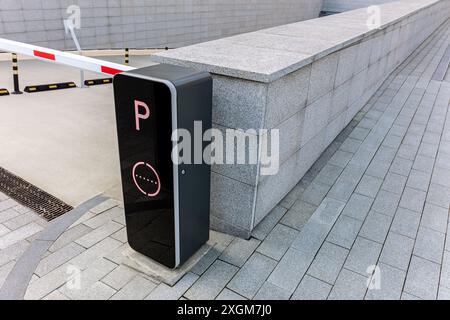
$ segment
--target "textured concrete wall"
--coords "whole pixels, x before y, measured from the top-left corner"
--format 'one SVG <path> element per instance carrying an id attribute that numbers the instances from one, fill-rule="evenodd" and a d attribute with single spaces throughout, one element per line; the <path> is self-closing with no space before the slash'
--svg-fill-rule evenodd
<path id="1" fill-rule="evenodd" d="M 273 176 L 260 176 L 256 166 L 214 166 L 213 171 L 212 196 L 212 226 L 219 230 L 246 237 L 295 186 L 323 152 L 368 101 L 383 82 L 403 61 L 450 16 L 450 0 L 412 0 L 407 3 L 398 2 L 383 5 L 382 26 L 376 30 L 368 30 L 366 9 L 360 9 L 326 17 L 268 29 L 161 53 L 152 57 L 155 61 L 187 66 L 212 72 L 214 81 L 213 122 L 217 128 L 260 129 L 280 129 L 280 155 L 281 165 L 279 173 Z M 371 158 L 371 154 L 376 151 L 368 148 L 366 158 L 356 159 L 362 163 Z M 349 192 L 344 189 L 340 193 Z"/>
<path id="2" fill-rule="evenodd" d="M 66 8 L 70 5 L 75 4 L 81 6 L 82 28 L 78 33 L 82 47 L 86 49 L 100 49 L 129 47 L 134 48 L 178 47 L 269 27 L 317 17 L 322 7 L 323 0 L 262 0 L 252 1 L 230 0 L 0 0 L 0 37 L 39 45 L 56 49 L 73 49 L 73 42 L 64 32 L 63 19 L 67 18 Z"/>
<path id="3" fill-rule="evenodd" d="M 396 0 L 324 0 L 323 11 L 334 12 L 342 12 L 359 8 L 368 7 L 368 6 L 382 4 L 395 1 Z"/>

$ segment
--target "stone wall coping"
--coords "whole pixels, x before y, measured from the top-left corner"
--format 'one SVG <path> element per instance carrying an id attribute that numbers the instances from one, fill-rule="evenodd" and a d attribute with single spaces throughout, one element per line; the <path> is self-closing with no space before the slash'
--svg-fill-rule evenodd
<path id="1" fill-rule="evenodd" d="M 265 83 L 270 83 L 311 63 L 332 53 L 356 43 L 377 33 L 409 17 L 414 14 L 444 0 L 413 0 L 405 2 L 395 2 L 378 5 L 381 9 L 381 28 L 369 30 L 367 26 L 367 7 L 338 14 L 261 30 L 221 39 L 202 43 L 164 52 L 158 53 L 152 56 L 152 60 L 156 62 L 174 64 L 207 71 L 214 74 L 227 76 Z"/>

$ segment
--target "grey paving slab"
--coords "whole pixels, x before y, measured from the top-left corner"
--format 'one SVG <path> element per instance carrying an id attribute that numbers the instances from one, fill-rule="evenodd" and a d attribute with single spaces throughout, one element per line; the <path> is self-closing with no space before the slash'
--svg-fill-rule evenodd
<path id="1" fill-rule="evenodd" d="M 327 238 L 327 241 L 345 248 L 350 249 L 355 241 L 363 223 L 362 221 L 349 217 L 342 215 L 338 220 Z"/>
<path id="2" fill-rule="evenodd" d="M 351 138 L 347 138 L 341 146 L 340 149 L 345 152 L 356 153 L 361 145 L 362 142 L 359 140 Z"/>
<path id="3" fill-rule="evenodd" d="M 110 222 L 96 229 L 80 238 L 76 240 L 76 242 L 86 248 L 90 248 L 91 247 L 124 227 L 121 224 L 111 221 Z"/>
<path id="4" fill-rule="evenodd" d="M 421 171 L 428 173 L 430 173 L 433 171 L 434 165 L 434 159 L 422 155 L 418 155 L 415 160 L 414 162 L 413 169 Z"/>
<path id="5" fill-rule="evenodd" d="M 286 214 L 281 221 L 285 225 L 298 230 L 301 230 L 308 221 L 317 208 L 317 206 L 308 203 L 301 200 L 298 200 L 290 210 Z"/>
<path id="6" fill-rule="evenodd" d="M 442 266 L 440 278 L 440 286 L 445 288 L 450 289 L 450 252 L 448 251 L 444 251 L 444 256 L 442 262 Z"/>
<path id="7" fill-rule="evenodd" d="M 244 297 L 243 297 L 236 293 L 226 288 L 219 294 L 219 295 L 216 299 L 216 300 L 223 301 L 235 301 L 248 300 Z"/>
<path id="8" fill-rule="evenodd" d="M 236 238 L 225 250 L 219 258 L 224 261 L 239 267 L 242 267 L 248 259 L 253 253 L 260 244 L 261 242 L 255 239 L 246 240 L 238 238 Z"/>
<path id="9" fill-rule="evenodd" d="M 145 298 L 151 291 L 155 289 L 157 285 L 153 282 L 139 275 L 138 275 L 126 285 L 122 289 L 112 296 L 111 300 L 141 300 Z"/>
<path id="10" fill-rule="evenodd" d="M 438 296 L 438 300 L 443 300 L 447 301 L 450 300 L 450 289 L 449 289 L 445 287 L 439 287 Z"/>
<path id="11" fill-rule="evenodd" d="M 8 233 L 0 237 L 0 250 L 2 250 L 16 243 L 26 239 L 31 236 L 43 230 L 42 226 L 34 222 L 31 223 L 11 232 Z"/>
<path id="12" fill-rule="evenodd" d="M 434 300 L 437 298 L 439 281 L 440 267 L 439 265 L 427 260 L 414 256 L 413 256 L 411 261 L 411 265 L 408 272 L 404 289 L 404 291 L 417 297 L 428 300 L 430 299 Z"/>
<path id="13" fill-rule="evenodd" d="M 332 288 L 331 285 L 312 277 L 308 276 L 304 277 L 299 286 L 292 296 L 291 300 L 309 300 L 307 301 L 316 300 L 326 300 Z"/>
<path id="14" fill-rule="evenodd" d="M 297 185 L 294 189 L 290 191 L 286 197 L 281 201 L 279 205 L 284 208 L 289 209 L 291 208 L 298 199 L 305 189 L 303 186 Z"/>
<path id="15" fill-rule="evenodd" d="M 372 210 L 376 211 L 383 214 L 390 216 L 394 216 L 399 204 L 401 195 L 381 190 L 378 195 L 372 207 Z"/>
<path id="16" fill-rule="evenodd" d="M 216 298 L 225 287 L 227 284 L 233 277 L 239 269 L 235 266 L 219 260 L 217 260 L 200 278 L 186 293 L 184 296 L 190 300 L 211 300 Z"/>
<path id="17" fill-rule="evenodd" d="M 408 187 L 406 187 L 400 202 L 400 207 L 404 208 L 420 213 L 424 212 L 423 211 L 426 198 L 426 192 Z"/>
<path id="18" fill-rule="evenodd" d="M 429 186 L 431 179 L 431 174 L 413 169 L 411 172 L 407 182 L 407 186 L 411 188 L 412 188 L 426 192 L 428 191 Z"/>
<path id="19" fill-rule="evenodd" d="M 120 290 L 135 277 L 137 276 L 138 272 L 124 265 L 120 265 L 102 279 L 100 280 L 104 283 L 116 290 Z"/>
<path id="20" fill-rule="evenodd" d="M 198 275 L 202 275 L 219 257 L 222 253 L 222 251 L 218 250 L 219 249 L 215 246 L 208 251 L 205 256 L 204 256 L 195 264 L 191 270 L 194 273 Z"/>
<path id="21" fill-rule="evenodd" d="M 441 264 L 444 249 L 445 241 L 445 234 L 420 226 L 414 249 L 414 255 L 428 260 L 436 263 Z"/>
<path id="22" fill-rule="evenodd" d="M 239 271 L 227 286 L 231 290 L 251 300 L 257 293 L 274 269 L 278 263 L 274 260 L 269 258 L 258 253 L 255 253 Z"/>
<path id="23" fill-rule="evenodd" d="M 387 216 L 376 212 L 375 211 L 371 211 L 366 219 L 360 232 L 360 236 L 378 243 L 383 244 L 386 239 L 388 233 L 391 226 L 392 221 L 392 217 Z"/>
<path id="24" fill-rule="evenodd" d="M 159 284 L 146 298 L 146 300 L 176 300 L 180 299 L 189 288 L 198 280 L 199 276 L 192 273 L 187 273 L 175 286 L 171 287 L 163 283 Z M 224 297 L 224 291 L 228 289 L 224 289 L 217 299 Z M 226 297 L 231 299 L 231 295 L 227 295 Z"/>
<path id="25" fill-rule="evenodd" d="M 429 228 L 444 234 L 447 233 L 447 227 L 449 216 L 449 210 L 426 202 L 422 218 L 421 225 L 425 227 Z"/>
<path id="26" fill-rule="evenodd" d="M 317 255 L 314 260 L 307 273 L 311 276 L 321 280 L 329 284 L 334 284 L 341 270 L 348 255 L 349 250 L 338 246 L 328 242 L 325 242 Z"/>
<path id="27" fill-rule="evenodd" d="M 350 161 L 354 155 L 353 153 L 339 150 L 335 154 L 330 160 L 328 163 L 332 165 L 337 166 L 343 168 L 345 168 Z"/>
<path id="28" fill-rule="evenodd" d="M 450 188 L 437 184 L 431 183 L 430 188 L 427 195 L 427 202 L 440 206 L 444 208 L 448 208 L 450 203 Z"/>
<path id="29" fill-rule="evenodd" d="M 357 185 L 357 182 L 351 181 L 346 180 L 341 177 L 337 182 L 338 183 L 334 184 L 329 193 L 327 196 L 334 199 L 342 201 L 347 202 L 350 198 Z"/>
<path id="30" fill-rule="evenodd" d="M 393 222 L 391 227 L 391 231 L 398 234 L 414 239 L 416 238 L 419 226 L 421 219 L 421 214 L 404 208 L 399 208 L 396 214 Z"/>
<path id="31" fill-rule="evenodd" d="M 381 187 L 382 190 L 393 193 L 398 194 L 402 194 L 406 184 L 407 178 L 407 177 L 397 174 L 390 172 L 389 172 L 384 180 L 383 184 Z"/>
<path id="32" fill-rule="evenodd" d="M 379 178 L 373 177 L 368 175 L 364 175 L 362 179 L 356 190 L 356 193 L 367 196 L 373 198 L 375 198 L 383 182 L 383 180 Z"/>
<path id="33" fill-rule="evenodd" d="M 291 248 L 287 252 L 268 279 L 268 282 L 278 287 L 283 289 L 291 294 L 293 293 L 308 269 L 312 261 L 313 257 L 308 256 L 304 253 L 295 249 Z"/>
<path id="34" fill-rule="evenodd" d="M 20 257 L 25 251 L 28 247 L 30 243 L 25 240 L 23 240 L 5 249 L 1 250 L 0 251 L 0 267 Z"/>
<path id="35" fill-rule="evenodd" d="M 367 300 L 398 300 L 401 298 L 403 287 L 406 277 L 406 272 L 395 268 L 385 264 L 380 263 L 378 266 L 379 268 L 379 274 L 376 275 L 379 287 L 369 288 L 365 298 Z"/>
<path id="36" fill-rule="evenodd" d="M 8 209 L 7 209 L 1 212 L 0 217 L 0 223 L 3 223 L 20 215 L 22 215 L 21 214 L 12 208 Z"/>
<path id="37" fill-rule="evenodd" d="M 76 226 L 65 231 L 52 245 L 49 249 L 50 252 L 54 252 L 58 250 L 72 242 L 80 238 L 88 233 L 92 231 L 92 229 L 88 227 L 83 224 L 80 224 Z"/>
<path id="38" fill-rule="evenodd" d="M 401 270 L 407 271 L 410 261 L 414 246 L 414 240 L 407 237 L 390 232 L 386 241 L 379 260 L 381 262 L 397 268 Z"/>
<path id="39" fill-rule="evenodd" d="M 75 243 L 71 243 L 64 247 L 42 259 L 34 272 L 37 276 L 41 277 L 62 265 L 71 259 L 78 255 L 82 253 L 85 249 L 79 245 Z"/>
<path id="40" fill-rule="evenodd" d="M 330 294 L 328 299 L 333 300 L 361 300 L 364 298 L 367 288 L 367 282 L 368 278 L 354 272 L 344 269 L 343 269 L 338 278 L 335 285 L 332 290 Z"/>
<path id="41" fill-rule="evenodd" d="M 389 171 L 393 173 L 394 173 L 408 177 L 412 167 L 413 163 L 412 161 L 407 159 L 396 157 L 393 162 L 391 167 Z"/>
<path id="42" fill-rule="evenodd" d="M 280 224 L 279 223 L 257 249 L 258 252 L 263 254 L 266 256 L 278 261 L 282 258 L 288 249 L 296 238 L 299 232 L 296 230 Z"/>
<path id="43" fill-rule="evenodd" d="M 346 206 L 342 214 L 359 220 L 364 221 L 368 214 L 374 200 L 370 197 L 355 193 L 351 197 Z"/>
<path id="44" fill-rule="evenodd" d="M 278 222 L 284 217 L 287 211 L 288 210 L 280 205 L 274 208 L 253 231 L 252 234 L 253 237 L 261 241 L 263 241 L 267 236 L 273 229 Z"/>
<path id="45" fill-rule="evenodd" d="M 329 191 L 330 190 L 330 186 L 326 184 L 314 181 L 314 182 L 309 185 L 309 186 L 301 196 L 301 200 L 310 204 L 318 206 L 323 200 Z"/>
<path id="46" fill-rule="evenodd" d="M 347 270 L 353 271 L 362 275 L 366 275 L 368 270 L 376 264 L 378 260 L 380 253 L 382 249 L 382 245 L 373 241 L 358 237 L 355 242 L 349 254 L 344 266 Z"/>
<path id="47" fill-rule="evenodd" d="M 264 284 L 255 297 L 254 300 L 289 300 L 292 294 L 288 291 L 278 287 L 274 285 L 269 282 L 265 282 Z"/>

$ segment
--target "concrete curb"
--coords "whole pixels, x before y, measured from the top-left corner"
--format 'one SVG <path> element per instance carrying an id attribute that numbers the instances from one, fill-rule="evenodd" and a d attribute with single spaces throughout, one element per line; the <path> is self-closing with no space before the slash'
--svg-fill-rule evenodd
<path id="1" fill-rule="evenodd" d="M 23 300 L 30 281 L 35 270 L 39 264 L 44 254 L 59 237 L 74 223 L 90 210 L 108 199 L 107 197 L 100 195 L 85 202 L 76 208 L 55 220 L 45 229 L 39 233 L 37 237 L 31 244 L 19 259 L 9 274 L 0 290 L 0 300 Z"/>

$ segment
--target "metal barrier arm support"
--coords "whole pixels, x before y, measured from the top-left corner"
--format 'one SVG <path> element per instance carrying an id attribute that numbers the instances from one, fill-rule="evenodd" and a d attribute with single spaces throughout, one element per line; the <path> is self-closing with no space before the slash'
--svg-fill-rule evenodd
<path id="1" fill-rule="evenodd" d="M 60 64 L 98 73 L 100 73 L 112 76 L 119 73 L 136 69 L 136 68 L 89 57 L 82 56 L 75 54 L 41 47 L 10 40 L 0 38 L 0 51 L 15 53 L 36 58 L 40 60 Z"/>

